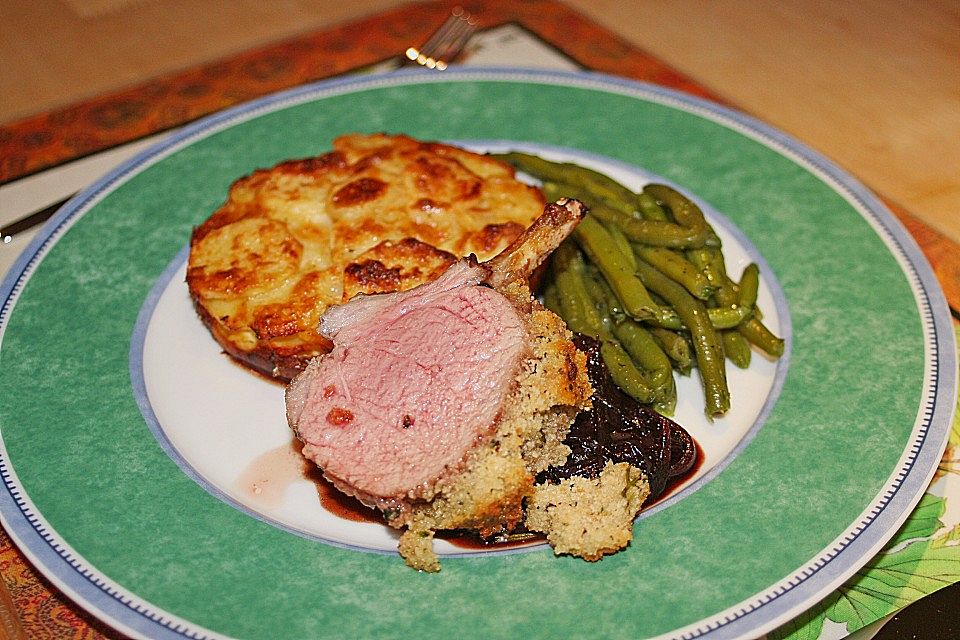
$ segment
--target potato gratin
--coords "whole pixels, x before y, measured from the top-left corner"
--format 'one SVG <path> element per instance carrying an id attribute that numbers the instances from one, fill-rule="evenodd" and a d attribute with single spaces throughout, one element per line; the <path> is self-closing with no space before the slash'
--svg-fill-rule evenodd
<path id="1" fill-rule="evenodd" d="M 318 157 L 283 162 L 270 169 L 259 169 L 231 184 L 227 201 L 192 233 L 186 280 L 197 311 L 223 349 L 240 362 L 270 376 L 286 380 L 302 370 L 312 357 L 330 350 L 331 344 L 316 331 L 321 314 L 331 305 L 342 303 L 359 294 L 406 290 L 435 278 L 459 258 L 473 253 L 483 262 L 499 253 L 542 213 L 545 203 L 540 190 L 516 180 L 512 166 L 450 145 L 418 141 L 406 136 L 348 134 L 335 140 L 331 151 Z"/>

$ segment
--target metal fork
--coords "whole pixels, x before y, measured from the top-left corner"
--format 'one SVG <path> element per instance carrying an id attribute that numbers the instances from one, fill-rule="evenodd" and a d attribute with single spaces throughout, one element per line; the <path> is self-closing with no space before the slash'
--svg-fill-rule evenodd
<path id="1" fill-rule="evenodd" d="M 441 71 L 447 68 L 449 63 L 461 53 L 464 47 L 477 28 L 478 19 L 458 5 L 452 10 L 451 14 L 443 24 L 419 47 L 410 47 L 404 53 L 407 63 Z"/>

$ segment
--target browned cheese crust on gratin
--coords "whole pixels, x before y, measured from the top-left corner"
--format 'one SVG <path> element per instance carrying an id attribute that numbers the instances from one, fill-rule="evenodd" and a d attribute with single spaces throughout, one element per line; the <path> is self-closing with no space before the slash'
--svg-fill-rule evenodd
<path id="1" fill-rule="evenodd" d="M 474 254 L 483 262 L 502 251 L 542 212 L 545 204 L 540 191 L 516 179 L 513 168 L 497 160 L 445 144 L 419 141 L 406 136 L 352 134 L 335 138 L 332 151 L 316 157 L 286 161 L 268 169 L 259 169 L 231 184 L 226 202 L 192 233 L 186 280 L 198 314 L 225 351 L 246 366 L 285 381 L 303 369 L 312 357 L 329 351 L 331 343 L 316 331 L 321 315 L 330 305 L 342 303 L 359 294 L 407 290 L 436 278 L 460 257 Z"/>

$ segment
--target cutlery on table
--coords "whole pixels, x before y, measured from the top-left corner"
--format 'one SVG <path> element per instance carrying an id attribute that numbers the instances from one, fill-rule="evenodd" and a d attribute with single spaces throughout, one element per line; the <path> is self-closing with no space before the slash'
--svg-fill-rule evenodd
<path id="1" fill-rule="evenodd" d="M 455 7 L 446 21 L 419 47 L 410 47 L 404 53 L 407 63 L 442 71 L 454 60 L 458 57 L 477 28 L 477 18 L 460 7 Z"/>

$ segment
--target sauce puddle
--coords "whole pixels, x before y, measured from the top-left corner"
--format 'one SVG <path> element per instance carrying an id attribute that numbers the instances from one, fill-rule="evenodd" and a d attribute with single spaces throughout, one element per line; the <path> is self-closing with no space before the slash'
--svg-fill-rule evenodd
<path id="1" fill-rule="evenodd" d="M 255 458 L 241 474 L 236 483 L 239 490 L 249 501 L 255 505 L 267 508 L 279 506 L 287 489 L 295 483 L 306 480 L 314 484 L 322 507 L 336 516 L 349 521 L 385 524 L 377 511 L 364 505 L 360 501 L 341 492 L 323 477 L 318 467 L 301 455 L 302 444 L 293 437 L 289 443 L 268 451 Z"/>
<path id="2" fill-rule="evenodd" d="M 363 504 L 358 500 L 341 492 L 322 476 L 320 469 L 301 455 L 302 444 L 294 437 L 289 443 L 266 452 L 253 460 L 241 474 L 236 483 L 239 490 L 252 504 L 265 508 L 272 508 L 280 505 L 286 490 L 295 483 L 305 480 L 314 483 L 321 506 L 330 513 L 344 520 L 388 526 L 378 511 Z M 546 538 L 540 534 L 522 533 L 516 539 L 503 541 L 486 541 L 468 532 L 456 531 L 439 531 L 435 537 L 462 549 L 489 551 L 528 547 L 544 543 Z M 705 456 L 698 445 L 696 459 L 688 470 L 670 478 L 664 490 L 659 496 L 643 505 L 641 513 L 669 497 L 690 478 L 697 474 L 703 465 Z"/>
<path id="3" fill-rule="evenodd" d="M 286 489 L 304 477 L 304 461 L 295 441 L 266 452 L 257 457 L 241 474 L 237 481 L 236 485 L 244 496 L 257 505 L 265 507 L 279 507 Z"/>

